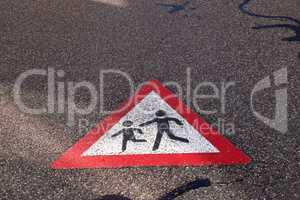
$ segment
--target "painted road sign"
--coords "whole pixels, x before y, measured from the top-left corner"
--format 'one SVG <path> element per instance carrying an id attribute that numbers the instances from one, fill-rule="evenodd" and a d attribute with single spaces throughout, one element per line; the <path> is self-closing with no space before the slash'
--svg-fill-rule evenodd
<path id="1" fill-rule="evenodd" d="M 138 92 L 127 102 L 122 105 L 119 110 L 103 120 L 96 128 L 92 130 L 58 159 L 52 163 L 52 168 L 112 168 L 136 166 L 194 166 L 220 164 L 245 164 L 250 162 L 250 158 L 234 146 L 220 134 L 214 130 L 201 118 L 187 107 L 174 95 L 158 81 L 154 80 L 148 82 L 140 88 Z"/>

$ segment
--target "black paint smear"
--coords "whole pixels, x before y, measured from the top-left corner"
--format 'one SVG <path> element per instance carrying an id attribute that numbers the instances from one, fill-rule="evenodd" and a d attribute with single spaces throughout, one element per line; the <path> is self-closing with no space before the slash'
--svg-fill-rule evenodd
<path id="1" fill-rule="evenodd" d="M 207 187 L 211 185 L 211 183 L 209 179 L 197 179 L 197 180 L 190 182 L 173 190 L 172 191 L 167 193 L 163 196 L 158 199 L 159 200 L 173 200 L 177 197 L 182 195 L 192 190 L 198 189 L 203 187 Z M 100 198 L 94 200 L 131 200 L 130 198 L 119 195 L 107 195 Z"/>
<path id="2" fill-rule="evenodd" d="M 245 6 L 249 4 L 252 0 L 245 0 L 244 2 L 239 5 L 239 8 L 242 12 L 251 16 L 263 18 L 266 18 L 278 20 L 287 20 L 292 21 L 298 24 L 299 25 L 300 25 L 300 21 L 294 18 L 286 16 L 274 16 L 262 15 L 254 13 L 245 9 Z"/>
<path id="3" fill-rule="evenodd" d="M 280 21 L 286 21 L 285 23 L 281 23 L 269 25 L 259 25 L 255 27 L 252 27 L 252 28 L 257 30 L 275 28 L 281 28 L 290 30 L 294 32 L 296 34 L 295 35 L 290 37 L 282 38 L 282 41 L 295 42 L 300 42 L 300 21 L 292 17 L 286 16 L 274 16 L 262 15 L 254 13 L 245 9 L 245 6 L 249 4 L 251 0 L 246 0 L 238 6 L 241 12 L 250 16 L 256 17 L 258 18 L 262 18 Z"/>
<path id="4" fill-rule="evenodd" d="M 161 200 L 172 200 L 179 196 L 180 196 L 191 190 L 197 189 L 203 187 L 207 187 L 211 185 L 211 183 L 209 179 L 197 179 L 197 180 L 190 182 L 173 190 L 170 192 L 169 192 L 163 196 L 158 199 Z"/>
<path id="5" fill-rule="evenodd" d="M 171 14 L 173 14 L 180 11 L 185 10 L 187 5 L 190 4 L 190 1 L 186 1 L 185 3 L 181 4 L 173 4 L 157 3 L 156 5 L 164 7 L 170 9 L 167 11 Z"/>
<path id="6" fill-rule="evenodd" d="M 119 195 L 106 195 L 100 198 L 94 200 L 130 200 L 132 199 Z"/>

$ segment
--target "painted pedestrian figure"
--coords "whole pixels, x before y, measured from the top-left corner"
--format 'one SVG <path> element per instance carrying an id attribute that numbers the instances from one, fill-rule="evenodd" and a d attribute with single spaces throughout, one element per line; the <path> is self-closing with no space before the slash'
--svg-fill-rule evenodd
<path id="1" fill-rule="evenodd" d="M 182 126 L 183 124 L 181 121 L 175 118 L 170 117 L 166 117 L 166 112 L 162 110 L 160 110 L 155 113 L 156 117 L 154 119 L 144 123 L 140 124 L 141 128 L 142 127 L 149 125 L 153 123 L 157 123 L 157 133 L 154 145 L 152 149 L 154 151 L 158 149 L 164 132 L 165 133 L 166 133 L 170 139 L 186 143 L 189 143 L 189 140 L 185 138 L 179 137 L 173 134 L 171 130 L 170 129 L 170 122 L 172 121 L 176 123 L 177 124 Z"/>
<path id="2" fill-rule="evenodd" d="M 123 134 L 122 148 L 122 152 L 124 152 L 126 150 L 128 141 L 137 142 L 148 142 L 144 139 L 136 139 L 135 135 L 135 131 L 139 133 L 139 134 L 143 134 L 142 130 L 138 128 L 130 128 L 133 124 L 133 122 L 128 120 L 129 121 L 124 121 L 122 125 L 125 127 L 127 127 L 112 135 L 111 137 L 115 137 L 121 134 Z"/>

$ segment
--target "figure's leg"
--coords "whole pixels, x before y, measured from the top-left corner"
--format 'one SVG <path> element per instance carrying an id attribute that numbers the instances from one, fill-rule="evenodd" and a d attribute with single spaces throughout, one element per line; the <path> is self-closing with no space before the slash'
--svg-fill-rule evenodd
<path id="1" fill-rule="evenodd" d="M 162 131 L 159 130 L 157 133 L 154 145 L 152 149 L 154 151 L 158 149 L 161 141 L 162 135 L 163 137 Z"/>
<path id="2" fill-rule="evenodd" d="M 185 143 L 189 143 L 189 140 L 188 139 L 177 136 L 174 135 L 171 131 L 172 130 L 167 130 L 169 131 L 166 131 L 168 135 L 168 136 L 170 139 L 180 141 Z"/>
<path id="3" fill-rule="evenodd" d="M 122 148 L 122 152 L 124 152 L 126 150 L 127 146 L 128 138 L 124 137 L 123 136 Z"/>

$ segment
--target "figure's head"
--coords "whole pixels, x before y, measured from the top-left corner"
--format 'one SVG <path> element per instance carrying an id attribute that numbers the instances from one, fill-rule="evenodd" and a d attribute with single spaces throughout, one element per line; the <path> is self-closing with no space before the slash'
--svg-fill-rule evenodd
<path id="1" fill-rule="evenodd" d="M 133 124 L 133 122 L 129 120 L 127 120 L 123 122 L 123 126 L 128 127 L 132 126 Z"/>
<path id="2" fill-rule="evenodd" d="M 162 110 L 159 110 L 154 114 L 158 117 L 162 117 L 166 115 L 166 112 Z"/>

